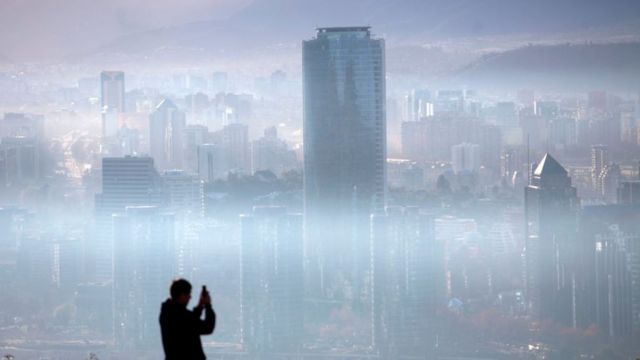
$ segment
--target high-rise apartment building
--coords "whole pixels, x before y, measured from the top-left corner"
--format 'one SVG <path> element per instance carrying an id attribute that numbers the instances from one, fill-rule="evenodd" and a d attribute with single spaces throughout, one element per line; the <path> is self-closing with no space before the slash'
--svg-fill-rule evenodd
<path id="1" fill-rule="evenodd" d="M 430 215 L 420 213 L 419 208 L 388 207 L 384 213 L 371 215 L 371 245 L 373 274 L 372 279 L 372 313 L 373 337 L 372 342 L 379 352 L 382 358 L 397 358 L 429 354 L 435 347 L 435 317 L 438 307 L 442 305 L 446 296 L 445 291 L 445 263 L 444 243 L 436 241 L 435 235 L 434 220 Z"/>
<path id="2" fill-rule="evenodd" d="M 103 139 L 113 138 L 117 133 L 120 121 L 121 114 L 125 112 L 126 103 L 125 98 L 125 81 L 124 72 L 120 71 L 103 71 L 101 74 L 101 107 L 102 135 Z"/>
<path id="3" fill-rule="evenodd" d="M 130 206 L 122 213 L 113 215 L 112 220 L 113 232 L 113 282 L 114 338 L 117 349 L 127 351 L 146 348 L 156 348 L 160 346 L 160 329 L 158 325 L 158 306 L 167 296 L 168 283 L 176 274 L 176 260 L 174 227 L 175 223 L 173 214 L 164 214 L 157 206 Z"/>
<path id="4" fill-rule="evenodd" d="M 234 123 L 226 126 L 217 133 L 221 143 L 226 150 L 228 159 L 229 170 L 238 173 L 248 173 L 250 170 L 250 147 L 248 131 L 248 126 L 240 123 Z"/>
<path id="5" fill-rule="evenodd" d="M 479 159 L 480 164 L 498 173 L 500 169 L 500 153 L 503 141 L 500 128 L 494 125 L 484 124 L 475 117 L 454 113 L 450 113 L 423 118 L 419 121 L 402 123 L 401 130 L 401 139 L 403 156 L 411 160 L 424 161 L 451 161 L 451 147 L 464 143 L 471 143 L 480 145 Z"/>
<path id="6" fill-rule="evenodd" d="M 44 116 L 40 115 L 25 113 L 5 113 L 0 122 L 0 137 L 16 137 L 33 138 L 37 140 L 43 140 L 44 136 L 44 123 L 45 121 Z"/>
<path id="7" fill-rule="evenodd" d="M 602 192 L 601 184 L 598 181 L 602 172 L 608 164 L 608 147 L 604 145 L 593 145 L 591 151 L 591 157 L 592 185 L 593 189 L 597 194 L 601 194 Z"/>
<path id="8" fill-rule="evenodd" d="M 184 130 L 186 126 L 185 114 L 175 106 L 175 104 L 168 99 L 164 99 L 150 115 L 149 120 L 149 132 L 150 154 L 153 158 L 156 164 L 157 170 L 167 170 L 182 169 L 183 165 L 184 151 L 183 142 L 184 134 Z"/>
<path id="9" fill-rule="evenodd" d="M 25 184 L 32 183 L 40 179 L 40 156 L 39 145 L 36 138 L 12 137 L 5 137 L 0 139 L 0 186 L 12 187 L 19 186 L 24 186 Z"/>
<path id="10" fill-rule="evenodd" d="M 252 174 L 257 171 L 268 170 L 279 176 L 285 172 L 297 168 L 297 159 L 294 151 L 290 150 L 285 142 L 278 138 L 277 131 L 275 127 L 265 129 L 263 137 L 252 142 L 251 145 L 251 162 Z"/>
<path id="11" fill-rule="evenodd" d="M 203 181 L 197 177 L 197 175 L 187 173 L 181 170 L 165 171 L 161 176 L 163 187 L 163 192 L 166 197 L 166 203 L 169 210 L 176 213 L 183 214 L 188 214 L 195 217 L 200 217 L 204 215 L 204 192 Z"/>
<path id="12" fill-rule="evenodd" d="M 246 351 L 253 353 L 296 352 L 302 346 L 304 315 L 303 306 L 304 288 L 303 265 L 303 243 L 302 220 L 301 215 L 289 214 L 284 207 L 256 207 L 251 214 L 241 216 L 241 278 L 242 344 Z"/>
<path id="13" fill-rule="evenodd" d="M 332 281 L 328 278 L 334 275 L 342 275 L 357 288 L 369 266 L 368 253 L 368 215 L 377 209 L 383 209 L 385 201 L 386 118 L 385 113 L 385 40 L 373 37 L 369 27 L 318 28 L 315 38 L 303 42 L 304 136 L 304 201 L 306 245 L 313 287 L 323 292 Z"/>
<path id="14" fill-rule="evenodd" d="M 222 145 L 214 144 L 202 144 L 197 147 L 198 168 L 197 172 L 200 179 L 206 182 L 211 182 L 217 179 L 224 178 L 228 167 L 226 153 Z"/>
<path id="15" fill-rule="evenodd" d="M 184 169 L 194 173 L 198 171 L 198 146 L 199 146 L 207 142 L 209 134 L 208 128 L 203 125 L 187 125 L 184 130 Z"/>
<path id="16" fill-rule="evenodd" d="M 93 281 L 108 281 L 112 280 L 113 260 L 112 215 L 124 212 L 127 206 L 155 206 L 163 204 L 164 200 L 162 195 L 159 176 L 154 167 L 154 159 L 147 157 L 124 157 L 120 158 L 102 158 L 102 192 L 96 195 L 95 202 L 95 223 L 93 241 L 87 245 L 87 260 L 92 263 L 89 267 L 93 273 Z"/>
<path id="17" fill-rule="evenodd" d="M 522 151 L 515 147 L 507 147 L 502 151 L 501 158 L 501 174 L 502 178 L 508 181 L 512 185 L 514 185 L 512 181 L 515 175 L 522 176 L 523 168 L 524 168 L 522 159 L 523 161 Z"/>
<path id="18" fill-rule="evenodd" d="M 6 113 L 0 120 L 0 187 L 5 187 L 22 186 L 30 182 L 36 181 L 40 179 L 42 171 L 42 164 L 41 159 L 43 150 L 42 145 L 44 138 L 44 117 L 41 115 L 22 113 Z"/>
<path id="19" fill-rule="evenodd" d="M 585 206 L 580 212 L 579 236 L 583 254 L 581 274 L 574 293 L 575 302 L 578 306 L 578 326 L 585 327 L 595 323 L 601 333 L 612 338 L 619 338 L 627 336 L 640 330 L 640 289 L 637 285 L 640 280 L 640 208 L 635 204 L 625 204 L 623 205 L 609 205 Z"/>
<path id="20" fill-rule="evenodd" d="M 209 138 L 209 142 L 197 145 L 197 171 L 201 179 L 207 181 L 211 181 L 221 178 L 225 178 L 230 172 L 238 174 L 245 174 L 249 172 L 251 159 L 250 156 L 250 149 L 248 137 L 248 127 L 242 124 L 234 123 L 223 127 L 221 130 L 210 134 Z"/>
<path id="21" fill-rule="evenodd" d="M 102 161 L 102 192 L 96 196 L 96 210 L 102 213 L 106 213 L 110 216 L 114 213 L 124 211 L 126 206 L 143 205 L 156 205 L 161 201 L 160 186 L 160 179 L 154 165 L 154 159 L 147 157 L 134 157 L 128 156 L 119 158 L 104 158 Z"/>
<path id="22" fill-rule="evenodd" d="M 431 91 L 424 89 L 416 89 L 405 97 L 405 108 L 404 121 L 419 121 L 421 118 L 433 116 L 434 108 Z"/>
<path id="23" fill-rule="evenodd" d="M 123 71 L 101 71 L 101 108 L 105 110 L 105 108 L 114 110 L 120 113 L 125 111 L 125 76 Z"/>
<path id="24" fill-rule="evenodd" d="M 628 335 L 632 332 L 633 324 L 633 288 L 630 270 L 631 261 L 627 261 L 634 255 L 631 251 L 638 239 L 638 234 L 624 234 L 617 224 L 609 227 L 608 231 L 603 234 L 596 234 L 595 255 L 595 295 L 595 319 L 600 329 L 610 337 L 619 337 Z"/>
<path id="25" fill-rule="evenodd" d="M 618 188 L 619 188 L 622 179 L 622 175 L 620 165 L 612 163 L 605 166 L 599 176 L 598 181 L 598 187 L 602 193 L 597 194 L 601 196 L 604 201 L 609 204 L 613 204 L 617 203 Z"/>

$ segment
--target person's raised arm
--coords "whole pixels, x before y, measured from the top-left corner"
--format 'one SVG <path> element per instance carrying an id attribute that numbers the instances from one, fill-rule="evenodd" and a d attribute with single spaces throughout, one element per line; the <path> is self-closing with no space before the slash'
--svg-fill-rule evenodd
<path id="1" fill-rule="evenodd" d="M 216 315 L 212 308 L 210 301 L 209 303 L 205 304 L 204 308 L 205 314 L 205 320 L 199 320 L 199 330 L 200 334 L 205 335 L 213 333 L 215 327 L 216 319 Z"/>
<path id="2" fill-rule="evenodd" d="M 209 293 L 204 286 L 203 287 L 198 306 L 194 309 L 194 313 L 197 319 L 197 331 L 202 335 L 212 334 L 215 328 L 216 315 L 212 308 L 211 302 L 211 298 Z M 201 316 L 203 309 L 205 312 L 205 319 L 202 321 Z"/>

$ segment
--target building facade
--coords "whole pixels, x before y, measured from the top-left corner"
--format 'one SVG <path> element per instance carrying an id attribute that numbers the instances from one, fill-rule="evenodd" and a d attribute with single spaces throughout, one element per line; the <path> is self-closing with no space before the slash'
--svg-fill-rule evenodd
<path id="1" fill-rule="evenodd" d="M 304 136 L 304 207 L 306 244 L 313 291 L 326 292 L 327 288 L 334 285 L 336 277 L 344 276 L 358 293 L 368 267 L 368 215 L 377 209 L 383 209 L 385 202 L 386 121 L 385 108 L 385 49 L 384 40 L 373 37 L 369 27 L 339 27 L 335 28 L 319 28 L 315 38 L 303 42 Z"/>
<path id="2" fill-rule="evenodd" d="M 577 216 L 579 204 L 576 189 L 571 184 L 571 179 L 566 171 L 550 154 L 546 154 L 535 168 L 529 185 L 525 190 L 525 273 L 526 295 L 530 314 L 540 320 L 549 319 L 568 326 L 576 326 L 576 310 L 574 304 L 574 292 L 578 271 Z"/>
<path id="3" fill-rule="evenodd" d="M 435 234 L 434 220 L 431 216 L 421 213 L 418 208 L 388 207 L 384 214 L 375 214 L 371 216 L 372 279 L 372 342 L 382 358 L 398 358 L 428 354 L 435 350 L 435 316 L 439 307 L 445 302 L 445 262 L 444 245 L 436 241 Z"/>
<path id="4" fill-rule="evenodd" d="M 164 203 L 159 175 L 155 169 L 153 159 L 148 157 L 123 157 L 119 158 L 102 158 L 102 191 L 95 197 L 95 223 L 93 241 L 85 246 L 86 258 L 89 263 L 86 267 L 90 270 L 92 281 L 111 281 L 113 277 L 113 252 L 112 219 L 113 214 L 124 212 L 127 206 L 156 206 Z"/>
<path id="5" fill-rule="evenodd" d="M 255 207 L 253 213 L 241 216 L 241 278 L 242 344 L 246 351 L 256 354 L 273 353 L 294 353 L 302 348 L 304 316 L 303 301 L 304 293 L 302 219 L 300 215 L 287 213 L 284 207 Z"/>
<path id="6" fill-rule="evenodd" d="M 150 154 L 155 161 L 158 170 L 168 170 L 183 169 L 184 155 L 184 132 L 186 125 L 185 114 L 180 110 L 169 99 L 164 99 L 150 115 L 149 120 L 149 133 Z"/>
<path id="7" fill-rule="evenodd" d="M 105 108 L 114 110 L 120 113 L 125 112 L 125 74 L 121 71 L 101 71 L 101 108 L 105 110 Z"/>
<path id="8" fill-rule="evenodd" d="M 167 296 L 168 283 L 176 274 L 176 259 L 174 227 L 175 222 L 173 214 L 164 214 L 157 206 L 130 206 L 122 213 L 114 214 L 112 218 L 113 233 L 113 313 L 114 339 L 117 348 L 122 351 L 160 347 L 160 329 L 158 325 L 158 306 Z"/>

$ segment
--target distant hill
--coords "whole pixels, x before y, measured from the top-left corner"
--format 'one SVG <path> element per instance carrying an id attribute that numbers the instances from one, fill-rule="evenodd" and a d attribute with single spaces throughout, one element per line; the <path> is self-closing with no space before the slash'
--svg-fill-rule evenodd
<path id="1" fill-rule="evenodd" d="M 90 62 L 123 61 L 144 57 L 145 61 L 178 64 L 182 62 L 211 60 L 244 68 L 252 65 L 256 72 L 266 72 L 278 68 L 300 69 L 300 41 L 313 37 L 317 26 L 370 25 L 375 35 L 384 37 L 387 42 L 387 69 L 403 81 L 416 79 L 443 86 L 465 86 L 554 87 L 558 85 L 584 88 L 617 86 L 621 88 L 637 90 L 640 55 L 639 42 L 611 43 L 640 39 L 640 0 L 589 1 L 579 0 L 336 0 L 311 1 L 289 0 L 255 0 L 225 19 L 187 23 L 176 26 L 125 34 L 107 44 L 95 42 L 88 46 L 70 41 L 64 43 L 71 47 L 67 59 Z M 574 45 L 547 45 L 569 41 Z M 521 46 L 529 41 L 543 45 Z M 32 42 L 24 41 L 36 47 L 38 39 Z M 599 42 L 584 44 L 585 40 Z"/>
<path id="2" fill-rule="evenodd" d="M 551 35 L 562 32 L 582 32 L 594 29 L 605 29 L 640 20 L 640 2 L 635 0 L 592 1 L 574 0 L 546 0 L 526 1 L 504 0 L 394 0 L 334 0 L 312 1 L 288 0 L 257 0 L 227 19 L 192 23 L 122 36 L 107 47 L 111 51 L 130 53 L 147 52 L 166 47 L 197 48 L 212 51 L 223 49 L 230 51 L 272 46 L 285 43 L 297 43 L 312 36 L 316 26 L 371 25 L 375 33 L 395 43 L 417 43 L 457 37 L 490 36 L 504 36 L 526 33 Z"/>
<path id="3" fill-rule="evenodd" d="M 603 86 L 635 91 L 640 90 L 640 43 L 615 43 L 595 44 L 591 43 L 554 45 L 534 45 L 503 52 L 487 54 L 456 71 L 451 76 L 459 82 L 471 84 L 489 84 L 493 86 L 526 86 L 554 88 L 567 87 L 579 89 L 586 89 Z"/>
<path id="4" fill-rule="evenodd" d="M 640 43 L 573 44 L 569 43 L 558 45 L 532 45 L 500 53 L 487 54 L 468 66 L 462 71 L 482 72 L 504 70 L 504 69 L 530 71 L 554 71 L 558 70 L 567 71 L 592 71 L 604 69 L 615 69 L 621 71 L 640 70 Z"/>

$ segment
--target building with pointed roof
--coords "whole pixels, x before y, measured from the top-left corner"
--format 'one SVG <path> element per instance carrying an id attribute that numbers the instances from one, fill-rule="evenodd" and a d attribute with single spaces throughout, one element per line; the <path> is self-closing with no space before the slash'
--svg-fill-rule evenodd
<path id="1" fill-rule="evenodd" d="M 578 250 L 576 233 L 577 229 L 577 216 L 579 204 L 576 188 L 572 186 L 568 171 L 547 152 L 534 169 L 529 185 L 525 189 L 525 280 L 527 301 L 530 313 L 539 320 L 549 319 L 568 326 L 574 326 L 576 321 L 574 296 L 575 292 L 577 267 L 576 256 Z"/>
<path id="2" fill-rule="evenodd" d="M 571 180 L 566 169 L 553 157 L 548 153 L 546 153 L 534 169 L 531 179 L 531 186 L 539 188 L 547 188 L 556 187 L 564 188 L 571 187 Z"/>
<path id="3" fill-rule="evenodd" d="M 557 160 L 548 153 L 546 153 L 535 169 L 534 172 L 534 176 L 540 177 L 548 175 L 556 175 L 567 174 L 567 171 L 559 164 Z"/>

